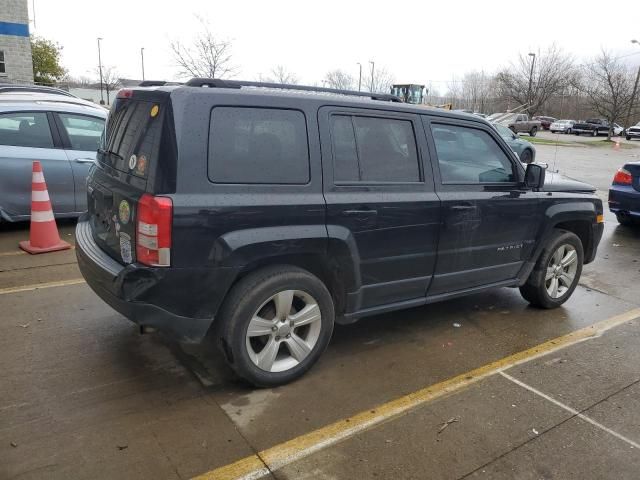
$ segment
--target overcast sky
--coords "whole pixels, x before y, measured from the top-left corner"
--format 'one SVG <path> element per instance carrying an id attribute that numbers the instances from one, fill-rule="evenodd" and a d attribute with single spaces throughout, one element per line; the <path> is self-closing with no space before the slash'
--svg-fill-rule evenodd
<path id="1" fill-rule="evenodd" d="M 158 1 L 122 0 L 66 0 L 62 2 L 35 0 L 36 26 L 31 25 L 32 32 L 63 45 L 63 64 L 73 76 L 93 76 L 98 64 L 96 37 L 102 37 L 102 64 L 116 67 L 120 77 L 141 78 L 140 47 L 145 47 L 146 79 L 178 79 L 178 72 L 169 49 L 169 41 L 177 39 L 187 42 L 200 27 L 195 15 L 206 18 L 217 36 L 231 40 L 238 79 L 255 79 L 280 63 L 296 74 L 303 83 L 319 82 L 330 69 L 340 68 L 358 77 L 358 61 L 368 68 L 370 59 L 391 71 L 398 82 L 430 84 L 444 93 L 446 82 L 471 70 L 492 72 L 516 59 L 518 53 L 543 50 L 554 42 L 579 60 L 592 58 L 604 47 L 624 57 L 633 66 L 640 64 L 640 46 L 631 44 L 631 38 L 640 38 L 640 0 L 602 2 L 598 0 L 540 1 L 536 2 L 516 1 L 371 1 L 327 0 L 316 2 L 305 1 L 201 0 Z M 32 0 L 28 0 L 32 20 Z"/>

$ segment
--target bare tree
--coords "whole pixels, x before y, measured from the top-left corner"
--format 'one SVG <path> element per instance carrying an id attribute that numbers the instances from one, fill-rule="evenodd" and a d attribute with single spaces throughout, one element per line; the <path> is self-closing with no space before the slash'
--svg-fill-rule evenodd
<path id="1" fill-rule="evenodd" d="M 634 94 L 635 75 L 628 66 L 622 63 L 609 52 L 602 50 L 601 54 L 591 62 L 583 66 L 584 74 L 581 90 L 586 94 L 589 103 L 594 110 L 609 121 L 610 125 L 607 140 L 611 139 L 613 129 L 612 124 L 619 120 L 633 102 Z"/>
<path id="2" fill-rule="evenodd" d="M 118 91 L 121 87 L 121 84 L 118 72 L 114 66 L 110 66 L 102 65 L 102 83 L 105 89 L 106 93 L 106 101 L 107 105 L 110 105 L 110 92 Z M 100 82 L 100 71 L 98 67 L 95 71 L 96 76 Z"/>
<path id="3" fill-rule="evenodd" d="M 285 66 L 281 65 L 277 65 L 271 69 L 270 74 L 265 76 L 261 74 L 258 78 L 259 81 L 271 83 L 286 84 L 294 85 L 299 83 L 299 80 L 296 74 L 288 70 Z"/>
<path id="4" fill-rule="evenodd" d="M 371 70 L 364 75 L 363 74 L 362 85 L 363 90 L 379 93 L 390 93 L 394 80 L 394 76 L 383 66 L 375 66 L 372 79 Z"/>
<path id="5" fill-rule="evenodd" d="M 198 18 L 201 26 L 200 32 L 195 36 L 189 45 L 185 45 L 177 40 L 171 42 L 170 46 L 175 61 L 179 69 L 179 74 L 183 76 L 213 78 L 233 77 L 237 70 L 232 61 L 232 44 L 230 40 L 217 38 L 213 33 L 208 23 L 203 18 Z"/>
<path id="6" fill-rule="evenodd" d="M 544 53 L 539 53 L 535 56 L 520 54 L 517 62 L 509 68 L 503 70 L 497 74 L 497 81 L 500 94 L 506 99 L 511 100 L 521 105 L 526 104 L 529 115 L 534 115 L 543 108 L 546 103 L 552 96 L 560 94 L 565 88 L 574 82 L 574 70 L 573 61 L 571 57 L 563 53 L 561 49 L 552 44 Z"/>
<path id="7" fill-rule="evenodd" d="M 350 75 L 344 71 L 339 69 L 328 71 L 325 77 L 324 82 L 327 87 L 332 88 L 344 90 L 353 90 L 357 88 L 355 85 L 355 79 Z"/>

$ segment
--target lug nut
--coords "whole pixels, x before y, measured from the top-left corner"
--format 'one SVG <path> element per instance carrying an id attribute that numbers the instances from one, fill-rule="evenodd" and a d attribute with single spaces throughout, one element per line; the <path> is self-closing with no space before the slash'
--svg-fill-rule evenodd
<path id="1" fill-rule="evenodd" d="M 278 337 L 277 335 L 275 338 L 276 341 L 279 341 L 280 339 L 279 335 Z"/>
<path id="2" fill-rule="evenodd" d="M 275 326 L 274 325 L 271 329 L 273 332 L 277 331 L 277 327 Z"/>
<path id="3" fill-rule="evenodd" d="M 288 339 L 292 336 L 289 334 L 287 334 L 286 337 Z"/>

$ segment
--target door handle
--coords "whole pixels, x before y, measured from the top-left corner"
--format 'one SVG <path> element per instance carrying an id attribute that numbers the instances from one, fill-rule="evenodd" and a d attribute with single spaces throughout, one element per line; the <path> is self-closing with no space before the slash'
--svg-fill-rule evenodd
<path id="1" fill-rule="evenodd" d="M 461 211 L 472 210 L 477 209 L 477 207 L 473 205 L 453 205 L 455 206 L 451 206 L 450 209 L 456 211 Z"/>
<path id="2" fill-rule="evenodd" d="M 95 163 L 95 159 L 85 158 L 78 158 L 73 160 L 77 163 Z"/>
<path id="3" fill-rule="evenodd" d="M 357 210 L 346 210 L 341 213 L 345 216 L 376 216 L 378 212 L 376 211 L 378 210 L 370 209 L 365 209 L 359 210 L 355 209 Z"/>

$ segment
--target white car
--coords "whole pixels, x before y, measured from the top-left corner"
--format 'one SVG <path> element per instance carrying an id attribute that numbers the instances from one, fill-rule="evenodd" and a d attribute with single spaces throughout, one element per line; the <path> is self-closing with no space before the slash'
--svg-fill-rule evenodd
<path id="1" fill-rule="evenodd" d="M 623 133 L 624 129 L 625 128 L 616 123 L 614 123 L 613 126 L 613 130 L 614 136 L 619 136 Z"/>
<path id="2" fill-rule="evenodd" d="M 550 129 L 551 133 L 558 133 L 558 132 L 570 134 L 572 133 L 572 128 L 576 121 L 574 120 L 562 119 L 564 120 L 558 120 L 554 122 L 550 125 Z"/>

